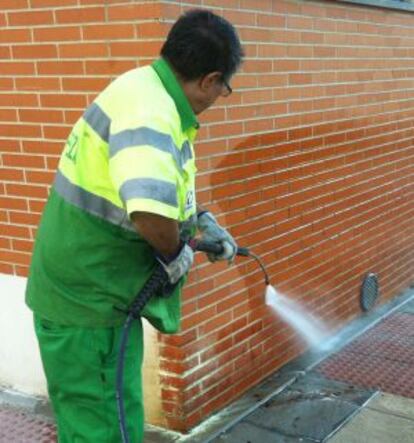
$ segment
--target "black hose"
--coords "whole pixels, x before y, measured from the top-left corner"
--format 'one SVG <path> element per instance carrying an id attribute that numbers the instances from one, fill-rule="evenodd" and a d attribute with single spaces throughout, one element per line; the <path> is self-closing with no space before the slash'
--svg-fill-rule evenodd
<path id="1" fill-rule="evenodd" d="M 256 255 L 250 252 L 249 252 L 248 256 L 252 258 L 258 262 L 265 276 L 265 283 L 267 287 L 270 283 L 270 280 L 265 268 L 265 267 L 261 259 Z"/>
<path id="2" fill-rule="evenodd" d="M 168 282 L 168 275 L 161 265 L 157 264 L 155 270 L 139 293 L 126 313 L 127 317 L 123 327 L 118 357 L 116 375 L 116 395 L 119 425 L 122 439 L 122 443 L 130 443 L 129 437 L 126 424 L 124 399 L 123 394 L 123 382 L 125 355 L 130 329 L 135 319 L 139 318 L 142 311 L 148 300 L 165 286 Z M 206 252 L 220 253 L 224 250 L 220 243 L 213 243 L 193 240 L 190 246 L 195 250 Z M 263 264 L 259 258 L 253 254 L 246 248 L 238 248 L 237 255 L 251 257 L 258 261 L 260 266 L 265 274 L 265 279 L 267 285 L 269 282 L 269 278 L 266 272 Z"/>
<path id="3" fill-rule="evenodd" d="M 162 288 L 168 281 L 168 275 L 160 264 L 158 264 L 153 273 L 135 299 L 128 311 L 128 314 L 122 330 L 121 341 L 118 356 L 116 376 L 116 395 L 118 414 L 119 425 L 122 439 L 122 443 L 130 443 L 126 423 L 123 390 L 123 382 L 125 355 L 130 329 L 135 319 L 139 318 L 140 314 L 148 300 Z"/>

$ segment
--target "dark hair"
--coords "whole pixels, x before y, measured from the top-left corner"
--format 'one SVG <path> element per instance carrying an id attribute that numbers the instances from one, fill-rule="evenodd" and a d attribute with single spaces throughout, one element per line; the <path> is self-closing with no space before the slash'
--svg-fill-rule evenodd
<path id="1" fill-rule="evenodd" d="M 195 9 L 184 13 L 172 27 L 161 50 L 161 54 L 172 66 L 177 73 L 185 80 L 193 80 L 215 71 L 223 73 L 223 78 L 227 80 L 234 74 L 241 63 L 244 55 L 236 30 L 227 20 L 207 10 Z"/>

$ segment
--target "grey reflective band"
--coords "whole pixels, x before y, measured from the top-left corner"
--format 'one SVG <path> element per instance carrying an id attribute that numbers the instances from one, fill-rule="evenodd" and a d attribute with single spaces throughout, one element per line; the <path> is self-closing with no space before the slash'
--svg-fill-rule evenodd
<path id="1" fill-rule="evenodd" d="M 135 179 L 131 179 L 124 182 L 120 189 L 121 198 L 125 201 L 136 198 L 139 199 L 150 199 L 178 208 L 177 192 L 175 184 L 166 181 L 149 178 L 137 178 Z"/>
<path id="2" fill-rule="evenodd" d="M 105 220 L 124 229 L 135 232 L 135 228 L 129 219 L 127 212 L 105 199 L 87 191 L 72 183 L 58 170 L 56 176 L 54 184 L 54 189 L 64 200 L 89 213 Z"/>
<path id="3" fill-rule="evenodd" d="M 109 142 L 109 136 L 110 126 L 111 120 L 101 109 L 96 103 L 92 103 L 86 110 L 83 116 L 84 119 L 93 129 L 100 137 L 104 141 L 107 143 Z"/>
<path id="4" fill-rule="evenodd" d="M 140 127 L 140 128 L 125 130 L 110 136 L 109 142 L 110 148 L 110 157 L 112 157 L 125 148 L 140 146 L 149 146 L 151 147 L 172 155 L 181 172 L 187 160 L 192 159 L 192 153 L 190 145 L 188 141 L 184 142 L 181 150 L 177 148 L 171 136 L 167 134 L 159 132 L 153 129 L 146 127 Z"/>
<path id="5" fill-rule="evenodd" d="M 192 151 L 190 145 L 191 144 L 187 141 L 186 140 L 182 146 L 181 151 L 182 166 L 183 165 L 184 167 L 184 165 L 188 160 L 192 158 Z"/>

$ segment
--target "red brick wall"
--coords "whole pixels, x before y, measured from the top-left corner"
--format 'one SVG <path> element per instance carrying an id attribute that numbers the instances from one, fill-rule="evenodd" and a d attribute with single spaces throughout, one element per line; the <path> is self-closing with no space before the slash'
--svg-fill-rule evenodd
<path id="1" fill-rule="evenodd" d="M 232 83 L 236 92 L 207 113 L 197 148 L 199 169 L 198 198 L 214 211 L 242 245 L 250 247 L 264 259 L 274 285 L 337 328 L 360 313 L 358 295 L 362 276 L 370 270 L 379 274 L 383 301 L 395 295 L 413 281 L 414 259 L 413 197 L 414 155 L 413 137 L 414 97 L 414 15 L 333 2 L 246 0 L 212 0 L 185 3 L 211 5 L 238 26 L 247 51 L 247 59 L 242 71 Z M 191 274 L 191 282 L 185 295 L 183 333 L 173 337 L 163 337 L 163 408 L 170 413 L 170 425 L 180 429 L 187 429 L 235 398 L 303 350 L 303 345 L 292 330 L 280 321 L 275 321 L 263 303 L 263 276 L 255 263 L 242 258 L 237 260 L 238 266 L 229 269 L 223 264 L 209 265 L 199 256 L 199 267 Z M 178 6 L 171 6 L 167 16 L 172 20 L 177 14 Z"/>
<path id="2" fill-rule="evenodd" d="M 226 16 L 238 27 L 248 55 L 241 73 L 233 80 L 234 94 L 201 116 L 202 125 L 198 146 L 198 201 L 211 208 L 244 246 L 249 246 L 264 259 L 274 285 L 321 317 L 335 329 L 359 314 L 358 293 L 362 276 L 370 270 L 379 274 L 383 302 L 411 284 L 414 266 L 413 191 L 414 159 L 413 134 L 414 100 L 414 15 L 330 1 L 212 0 L 132 2 L 117 0 L 2 0 L 0 12 L 0 272 L 26 276 L 34 234 L 60 152 L 71 126 L 86 106 L 116 74 L 153 60 L 169 27 L 182 9 L 203 4 Z M 161 336 L 161 373 L 163 406 L 169 427 L 185 431 L 229 402 L 305 349 L 303 344 L 289 327 L 272 317 L 263 302 L 263 277 L 254 262 L 239 258 L 235 267 L 227 268 L 225 264 L 210 265 L 199 255 L 184 297 L 182 333 L 173 337 Z"/>
<path id="3" fill-rule="evenodd" d="M 146 63 L 155 57 L 159 50 L 163 28 L 158 22 L 161 4 L 157 1 L 133 2 L 108 0 L 104 2 L 99 0 L 2 0 L 0 7 L 0 231 L 0 272 L 26 276 L 35 231 L 40 215 L 63 145 L 72 125 L 95 96 L 115 76 L 127 70 Z"/>

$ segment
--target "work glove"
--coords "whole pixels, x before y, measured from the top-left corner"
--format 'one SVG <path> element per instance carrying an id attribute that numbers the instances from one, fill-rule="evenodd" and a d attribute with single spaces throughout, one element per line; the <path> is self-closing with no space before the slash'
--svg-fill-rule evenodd
<path id="1" fill-rule="evenodd" d="M 227 230 L 220 226 L 211 212 L 207 211 L 202 213 L 198 216 L 197 227 L 202 234 L 201 241 L 221 243 L 223 250 L 222 254 L 208 253 L 207 255 L 210 262 L 214 262 L 220 260 L 227 260 L 230 264 L 233 260 L 237 252 L 237 245 L 234 239 Z"/>
<path id="2" fill-rule="evenodd" d="M 169 260 L 163 257 L 159 256 L 156 257 L 159 262 L 167 273 L 170 285 L 173 286 L 189 271 L 192 265 L 194 258 L 194 253 L 191 247 L 186 243 L 184 243 L 179 253 L 173 259 Z"/>

